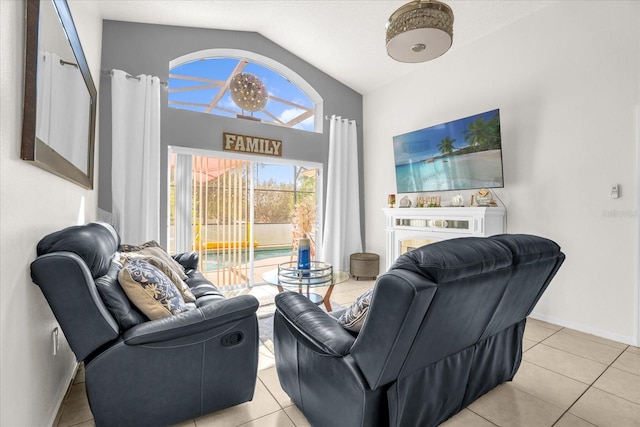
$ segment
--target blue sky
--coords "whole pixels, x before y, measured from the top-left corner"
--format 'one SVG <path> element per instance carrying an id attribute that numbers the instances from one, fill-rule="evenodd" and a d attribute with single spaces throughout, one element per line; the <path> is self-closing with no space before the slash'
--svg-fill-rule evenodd
<path id="1" fill-rule="evenodd" d="M 253 63 L 248 63 L 242 72 L 250 73 L 259 77 L 265 85 L 270 95 L 302 105 L 309 108 L 313 108 L 313 102 L 300 89 L 278 73 L 266 67 Z M 171 70 L 172 74 L 188 75 L 226 81 L 240 60 L 233 58 L 211 58 L 193 61 L 175 67 Z M 212 88 L 194 91 L 176 92 L 169 92 L 169 101 L 191 102 L 208 104 L 221 88 Z M 303 110 L 269 99 L 265 109 L 275 116 L 286 122 L 300 114 Z M 168 80 L 170 89 L 203 85 L 207 83 L 172 78 Z M 232 100 L 227 90 L 218 105 L 242 113 Z M 313 131 L 314 127 L 313 118 L 304 121 L 295 128 Z M 179 106 L 173 107 L 195 111 L 204 111 L 203 107 Z M 270 121 L 274 120 L 262 112 L 257 112 L 253 116 Z M 215 114 L 231 117 L 236 115 L 217 110 Z"/>
<path id="2" fill-rule="evenodd" d="M 263 183 L 269 181 L 270 179 L 274 179 L 276 183 L 287 183 L 293 185 L 294 177 L 294 167 L 290 165 L 281 165 L 261 163 L 259 165 L 256 173 L 258 186 Z"/>

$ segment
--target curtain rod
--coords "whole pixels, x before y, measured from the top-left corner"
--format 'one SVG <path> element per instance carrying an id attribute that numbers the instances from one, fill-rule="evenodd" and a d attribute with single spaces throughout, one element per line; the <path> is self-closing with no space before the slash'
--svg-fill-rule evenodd
<path id="1" fill-rule="evenodd" d="M 70 62 L 60 59 L 59 61 L 62 66 L 67 65 L 74 66 L 72 67 L 78 68 L 78 65 L 75 63 Z"/>
<path id="2" fill-rule="evenodd" d="M 355 123 L 355 120 L 352 120 L 347 118 L 343 118 L 339 116 L 333 116 L 337 118 L 338 118 L 342 121 L 351 122 Z M 325 120 L 329 120 L 333 118 L 332 116 L 326 115 L 324 116 Z"/>
<path id="3" fill-rule="evenodd" d="M 139 81 L 140 81 L 141 78 L 138 76 L 134 76 L 127 73 L 125 73 L 125 77 L 128 79 L 133 79 Z M 102 70 L 102 74 L 105 75 L 113 76 L 113 70 L 109 71 Z M 160 81 L 160 84 L 164 86 L 168 86 L 168 82 L 164 81 Z"/>

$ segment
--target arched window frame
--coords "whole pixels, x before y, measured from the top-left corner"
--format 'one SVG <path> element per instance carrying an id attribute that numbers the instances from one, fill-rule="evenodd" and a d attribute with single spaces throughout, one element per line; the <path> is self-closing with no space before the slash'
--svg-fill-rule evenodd
<path id="1" fill-rule="evenodd" d="M 270 58 L 251 51 L 236 49 L 214 48 L 193 52 L 174 59 L 169 64 L 169 70 L 186 63 L 202 59 L 217 58 L 231 58 L 248 61 L 270 69 L 278 73 L 287 79 L 307 95 L 314 105 L 314 133 L 323 133 L 323 100 L 319 93 L 303 78 L 298 74 L 286 66 Z"/>

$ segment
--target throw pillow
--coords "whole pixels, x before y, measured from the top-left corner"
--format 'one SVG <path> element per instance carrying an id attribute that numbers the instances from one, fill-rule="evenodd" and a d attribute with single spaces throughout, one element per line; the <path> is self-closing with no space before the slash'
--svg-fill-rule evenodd
<path id="1" fill-rule="evenodd" d="M 189 286 L 183 281 L 178 273 L 169 265 L 161 259 L 155 256 L 132 256 L 131 259 L 140 259 L 145 261 L 162 271 L 175 285 L 186 303 L 195 302 L 196 299 Z M 123 264 L 130 258 L 128 253 L 123 253 L 121 256 L 121 263 Z"/>
<path id="2" fill-rule="evenodd" d="M 107 308 L 118 324 L 120 331 L 125 331 L 136 325 L 147 321 L 149 319 L 139 311 L 127 296 L 124 291 L 118 280 L 119 273 L 123 266 L 117 252 L 112 259 L 111 265 L 108 271 L 105 275 L 95 279 L 95 283 L 101 298 L 105 304 Z"/>
<path id="3" fill-rule="evenodd" d="M 185 273 L 183 266 L 174 259 L 162 248 L 158 246 L 148 246 L 135 251 L 130 251 L 126 252 L 128 257 L 133 257 L 144 258 L 150 256 L 154 256 L 160 259 L 170 266 L 172 270 L 176 272 L 183 281 L 188 277 Z M 127 246 L 131 245 L 124 245 Z"/>
<path id="4" fill-rule="evenodd" d="M 338 319 L 338 322 L 346 329 L 355 332 L 359 332 L 363 325 L 367 315 L 373 294 L 374 289 L 373 288 L 356 298 L 353 304 L 347 309 L 346 309 Z"/>
<path id="5" fill-rule="evenodd" d="M 131 302 L 151 320 L 163 318 L 189 310 L 177 288 L 166 275 L 156 267 L 141 259 L 128 259 L 118 275 L 118 280 Z"/>
<path id="6" fill-rule="evenodd" d="M 139 251 L 146 248 L 151 247 L 161 247 L 159 243 L 154 240 L 152 240 L 139 245 L 123 244 L 120 245 L 120 250 L 123 252 L 132 252 Z"/>

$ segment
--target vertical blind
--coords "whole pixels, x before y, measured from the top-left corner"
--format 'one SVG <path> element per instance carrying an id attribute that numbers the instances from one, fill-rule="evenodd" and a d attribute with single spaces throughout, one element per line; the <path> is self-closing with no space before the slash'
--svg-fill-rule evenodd
<path id="1" fill-rule="evenodd" d="M 237 160 L 194 156 L 193 181 L 193 205 L 193 237 L 201 262 L 201 271 L 205 272 L 221 291 L 226 291 L 246 287 L 250 281 L 248 276 L 249 244 L 248 232 L 250 220 L 248 215 L 249 211 L 249 162 Z"/>

